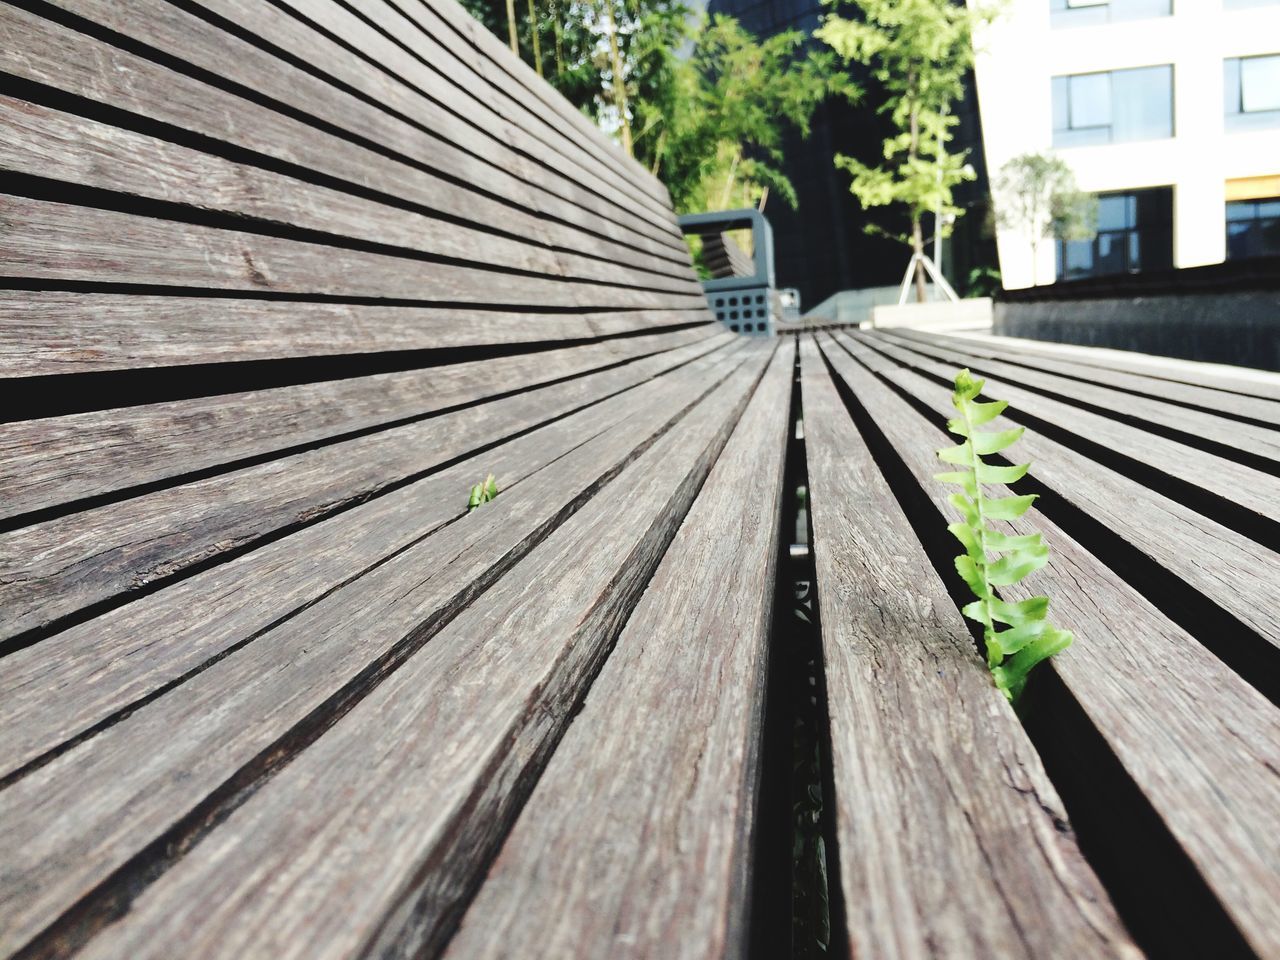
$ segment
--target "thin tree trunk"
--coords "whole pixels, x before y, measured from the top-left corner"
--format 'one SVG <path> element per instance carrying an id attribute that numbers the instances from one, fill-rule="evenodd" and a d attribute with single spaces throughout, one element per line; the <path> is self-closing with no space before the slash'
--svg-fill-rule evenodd
<path id="1" fill-rule="evenodd" d="M 1039 240 L 1032 240 L 1031 244 L 1032 262 L 1032 286 L 1038 285 L 1038 252 Z"/>
<path id="2" fill-rule="evenodd" d="M 720 209 L 728 209 L 728 206 L 736 176 L 736 170 L 741 157 L 741 147 L 736 147 L 726 181 L 720 204 Z"/>
<path id="3" fill-rule="evenodd" d="M 657 176 L 660 169 L 663 152 L 665 148 L 666 136 L 666 129 L 660 130 L 654 151 L 654 158 L 651 170 L 652 175 Z"/>
<path id="4" fill-rule="evenodd" d="M 914 215 L 912 221 L 912 247 L 916 256 L 915 263 L 915 285 L 917 297 L 917 302 L 922 303 L 926 302 L 926 292 L 925 273 L 922 259 L 924 255 L 923 250 L 924 244 L 922 227 L 919 215 Z"/>
<path id="5" fill-rule="evenodd" d="M 561 25 L 557 0 L 551 0 L 550 8 L 553 22 L 555 49 L 556 72 L 558 76 L 564 74 L 564 62 Z"/>
<path id="6" fill-rule="evenodd" d="M 515 9 L 514 0 L 506 0 L 506 7 L 509 31 L 509 43 L 513 54 L 519 55 Z"/>
<path id="7" fill-rule="evenodd" d="M 634 156 L 632 133 L 628 116 L 628 102 L 613 5 L 613 0 L 606 0 L 605 4 L 608 18 L 610 57 L 613 76 L 612 89 L 615 108 L 617 109 L 621 126 L 622 145 L 627 154 Z"/>
<path id="8" fill-rule="evenodd" d="M 543 71 L 538 24 L 536 13 L 534 0 L 528 0 L 529 19 L 534 59 L 535 70 L 540 77 L 543 76 Z"/>

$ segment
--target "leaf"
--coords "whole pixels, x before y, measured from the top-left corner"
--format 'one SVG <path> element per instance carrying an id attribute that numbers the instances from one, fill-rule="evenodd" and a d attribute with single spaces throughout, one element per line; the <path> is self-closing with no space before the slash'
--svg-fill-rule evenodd
<path id="1" fill-rule="evenodd" d="M 1035 494 L 983 500 L 983 513 L 987 519 L 1009 521 L 1021 517 L 1031 506 L 1037 498 Z"/>
<path id="2" fill-rule="evenodd" d="M 976 467 L 976 475 L 979 483 L 988 484 L 1011 484 L 1023 478 L 1029 470 L 1030 464 L 1025 464 L 1010 466 L 993 466 L 980 461 Z"/>

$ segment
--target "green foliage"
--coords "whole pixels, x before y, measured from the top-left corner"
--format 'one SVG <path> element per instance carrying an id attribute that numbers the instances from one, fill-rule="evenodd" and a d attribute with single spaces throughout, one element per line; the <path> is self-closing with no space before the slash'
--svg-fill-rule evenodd
<path id="1" fill-rule="evenodd" d="M 471 487 L 468 503 L 468 514 L 482 505 L 494 500 L 500 492 L 493 474 L 489 474 L 484 481 Z"/>
<path id="2" fill-rule="evenodd" d="M 854 0 L 855 20 L 829 14 L 816 36 L 831 46 L 842 58 L 868 66 L 886 94 L 881 112 L 889 116 L 897 132 L 883 142 L 883 164 L 874 167 L 849 156 L 837 156 L 837 165 L 852 174 L 851 189 L 864 208 L 897 204 L 907 212 L 912 233 L 896 236 L 919 252 L 924 248 L 920 222 L 924 214 L 940 214 L 945 234 L 963 210 L 952 202 L 953 187 L 976 176 L 962 153 L 952 154 L 946 150 L 957 121 L 950 108 L 964 93 L 963 80 L 973 61 L 972 36 L 975 25 L 989 18 L 985 12 L 971 12 L 964 4 L 946 0 Z"/>
<path id="3" fill-rule="evenodd" d="M 1033 260 L 1033 284 L 1039 244 L 1042 240 L 1051 237 L 1064 240 L 1090 240 L 1096 232 L 1097 198 L 1078 190 L 1073 172 L 1061 158 L 1051 154 L 1027 153 L 1014 158 L 1002 166 L 994 184 L 995 220 L 998 227 L 1022 233 L 1028 238 Z"/>
<path id="4" fill-rule="evenodd" d="M 783 134 L 789 125 L 807 136 L 812 113 L 823 100 L 834 95 L 853 99 L 859 93 L 828 51 L 805 50 L 803 33 L 790 30 L 759 41 L 731 18 L 718 15 L 691 21 L 688 36 L 693 46 L 688 57 L 667 59 L 659 73 L 645 72 L 661 79 L 647 90 L 640 89 L 633 101 L 636 124 L 635 151 L 637 158 L 664 180 L 680 213 L 757 205 L 765 190 L 795 208 L 795 188 L 781 170 Z"/>
<path id="5" fill-rule="evenodd" d="M 1000 415 L 1008 405 L 1006 401 L 978 402 L 984 383 L 965 369 L 956 374 L 953 403 L 960 416 L 947 422 L 949 431 L 965 439 L 961 444 L 938 451 L 938 458 L 963 469 L 936 475 L 937 480 L 958 485 L 962 492 L 950 495 L 950 502 L 958 508 L 964 520 L 947 526 L 966 551 L 955 559 L 956 569 L 977 598 L 962 609 L 964 615 L 982 625 L 988 665 L 998 688 L 1012 701 L 1020 695 L 1030 670 L 1040 661 L 1067 647 L 1073 638 L 1070 633 L 1051 626 L 1046 618 L 1050 599 L 1038 596 L 1011 603 L 996 595 L 996 588 L 1013 584 L 1047 563 L 1049 552 L 1039 533 L 1012 537 L 988 525 L 991 520 L 1015 520 L 1029 509 L 1036 496 L 987 497 L 984 484 L 1011 484 L 1026 475 L 1030 465 L 996 466 L 982 459 L 1007 448 L 1021 436 L 1023 427 L 997 431 L 977 430 Z"/>

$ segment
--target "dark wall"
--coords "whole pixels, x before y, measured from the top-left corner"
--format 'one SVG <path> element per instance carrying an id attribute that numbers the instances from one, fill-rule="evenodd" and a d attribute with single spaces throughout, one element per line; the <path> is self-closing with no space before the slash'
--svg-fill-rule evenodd
<path id="1" fill-rule="evenodd" d="M 885 101 L 874 80 L 857 66 L 851 71 L 866 93 L 858 105 L 832 100 L 820 107 L 813 117 L 811 135 L 805 140 L 793 132 L 785 138 L 783 169 L 796 187 L 799 206 L 794 211 L 778 198 L 768 200 L 765 211 L 774 231 L 778 285 L 800 289 L 802 310 L 808 310 L 839 290 L 899 284 L 910 252 L 902 243 L 864 232 L 867 224 L 873 222 L 892 234 L 907 234 L 909 227 L 902 215 L 882 208 L 865 212 L 849 190 L 849 175 L 835 167 L 835 155 L 846 154 L 871 164 L 880 160 L 882 141 L 891 131 L 876 109 Z M 824 10 L 819 0 L 711 0 L 708 11 L 736 17 L 747 30 L 761 38 L 790 28 L 810 33 L 818 27 Z M 947 259 L 955 258 L 947 277 L 962 288 L 972 266 L 996 263 L 994 243 L 982 229 L 985 207 L 961 219 Z M 975 148 L 970 157 L 980 176 L 978 183 L 963 185 L 956 195 L 961 206 L 980 204 L 987 191 L 981 152 L 980 126 L 971 81 L 966 102 L 960 105 L 956 149 Z"/>

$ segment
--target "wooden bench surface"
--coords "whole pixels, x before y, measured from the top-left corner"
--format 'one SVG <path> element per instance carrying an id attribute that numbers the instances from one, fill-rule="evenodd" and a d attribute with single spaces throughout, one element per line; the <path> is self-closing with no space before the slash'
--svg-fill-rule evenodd
<path id="1" fill-rule="evenodd" d="M 1102 384 L 1087 379 L 1051 384 L 999 340 L 892 332 L 820 334 L 805 349 L 805 416 L 820 607 L 826 644 L 843 878 L 851 943 L 873 955 L 919 956 L 933 947 L 902 945 L 903 930 L 964 939 L 949 955 L 1014 955 L 1018 947 L 993 948 L 979 937 L 998 935 L 1002 912 L 980 897 L 984 920 L 947 914 L 960 907 L 943 891 L 943 905 L 926 895 L 953 870 L 956 884 L 984 870 L 959 858 L 965 836 L 999 835 L 1010 804 L 966 799 L 984 789 L 1029 801 L 1031 816 L 1066 827 L 1055 795 L 1009 739 L 1013 719 L 988 695 L 983 732 L 955 743 L 926 736 L 934 724 L 954 729 L 967 703 L 956 670 L 981 689 L 986 673 L 958 619 L 949 628 L 962 657 L 938 643 L 940 627 L 921 620 L 955 612 L 934 569 L 962 596 L 948 563 L 956 550 L 942 526 L 956 517 L 934 475 L 940 468 L 933 452 L 948 444 L 949 380 L 963 363 L 988 378 L 988 396 L 1014 401 L 995 427 L 1025 424 L 1028 430 L 1009 456 L 1033 464 L 1018 492 L 1041 492 L 1038 511 L 1010 525 L 1013 533 L 1043 532 L 1052 552 L 1049 565 L 1007 591 L 1011 598 L 1048 594 L 1054 623 L 1075 633 L 1075 643 L 1044 667 L 1066 690 L 1051 702 L 1058 713 L 1036 721 L 1036 748 L 1047 755 L 1058 736 L 1097 739 L 1099 755 L 1080 749 L 1079 765 L 1109 754 L 1146 806 L 1144 815 L 1170 836 L 1171 874 L 1186 868 L 1195 909 L 1136 903 L 1161 915 L 1163 930 L 1141 932 L 1164 955 L 1271 956 L 1280 951 L 1280 722 L 1274 594 L 1280 583 L 1269 531 L 1280 516 L 1280 499 L 1256 496 L 1273 488 L 1274 476 L 1204 448 L 1192 421 L 1178 440 L 1140 430 L 1088 410 Z M 1097 904 L 1079 873 L 1059 885 L 1038 876 L 1000 877 L 1009 857 L 1043 848 L 1035 828 L 1023 827 L 1013 848 L 986 860 L 992 890 L 1035 892 L 1027 901 L 1011 892 L 1004 902 L 1013 923 L 1018 910 L 1044 911 L 1012 927 L 1019 936 L 1051 935 L 1056 922 Z M 963 768 L 966 781 L 926 795 L 950 794 L 962 813 L 960 838 L 932 853 L 937 834 L 911 817 L 913 781 L 886 795 L 874 787 L 891 774 L 866 772 L 880 752 L 888 768 L 936 778 Z M 1122 827 L 1115 856 L 1139 862 L 1108 866 L 1109 890 L 1131 912 L 1155 866 L 1134 856 L 1143 840 Z M 1181 364 L 1137 374 L 1147 380 L 1111 397 L 1125 421 L 1141 422 L 1148 409 L 1134 393 L 1163 397 L 1163 377 L 1199 387 L 1193 369 Z M 1270 385 L 1260 379 L 1219 405 L 1217 441 L 1230 446 L 1256 429 L 1245 413 L 1227 414 L 1233 400 L 1265 393 Z M 1114 939 L 1066 951 L 1073 956 L 1118 955 L 1124 938 L 1104 913 L 1083 930 Z M 1066 772 L 1073 793 L 1106 791 L 1113 784 L 1102 764 Z M 906 671 L 903 691 L 884 696 L 900 659 L 924 656 L 932 669 Z M 939 750 L 970 748 L 965 763 L 937 761 Z M 1214 494 L 1185 502 L 1179 498 L 1192 482 Z M 1047 855 L 1034 866 L 1057 871 L 1071 860 Z M 905 825 L 898 844 L 883 842 L 894 821 Z M 932 544 L 929 557 L 910 546 L 921 537 Z M 1219 483 L 1230 476 L 1253 489 Z M 1045 946 L 1032 955 L 1060 955 Z"/>

